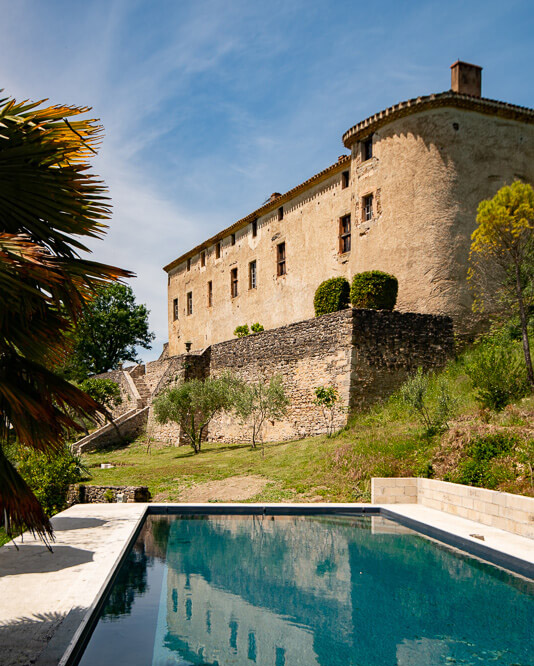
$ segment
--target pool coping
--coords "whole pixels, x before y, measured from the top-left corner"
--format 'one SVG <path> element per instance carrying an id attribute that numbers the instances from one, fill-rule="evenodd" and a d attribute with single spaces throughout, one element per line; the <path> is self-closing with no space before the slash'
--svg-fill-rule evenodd
<path id="1" fill-rule="evenodd" d="M 41 649 L 32 662 L 37 666 L 73 666 L 84 649 L 102 605 L 122 563 L 127 556 L 148 515 L 164 515 L 168 514 L 199 515 L 356 515 L 381 516 L 391 519 L 428 537 L 524 577 L 534 580 L 534 540 L 416 504 L 351 504 L 343 503 L 287 504 L 250 503 L 144 504 L 107 505 L 119 517 L 124 506 L 125 523 L 128 514 L 128 524 L 120 526 L 124 535 L 116 556 L 107 558 L 99 579 L 100 584 L 89 605 L 85 607 L 81 620 L 68 622 L 62 621 L 47 644 Z M 96 515 L 99 504 L 77 505 L 79 514 L 90 516 L 92 507 Z M 54 518 L 66 517 L 76 507 L 72 507 Z M 91 561 L 76 568 L 76 573 L 88 566 L 95 563 Z M 28 599 L 29 612 L 31 613 L 31 599 Z M 34 596 L 39 595 L 38 584 Z M 25 543 L 31 541 L 26 534 Z M 98 550 L 98 543 L 92 547 Z M 66 611 L 66 620 L 70 611 Z"/>

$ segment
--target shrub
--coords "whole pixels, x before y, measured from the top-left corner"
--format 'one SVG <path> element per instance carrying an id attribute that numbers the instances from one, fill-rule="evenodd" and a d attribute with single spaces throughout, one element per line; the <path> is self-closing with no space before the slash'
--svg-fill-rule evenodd
<path id="1" fill-rule="evenodd" d="M 350 300 L 354 308 L 377 309 L 386 309 L 391 310 L 395 307 L 398 290 L 398 280 L 393 276 L 383 272 L 375 270 L 356 274 L 353 278 L 352 285 L 350 292 Z"/>
<path id="2" fill-rule="evenodd" d="M 111 489 L 107 489 L 104 494 L 104 498 L 106 502 L 111 503 L 113 503 L 115 499 L 113 491 Z"/>
<path id="3" fill-rule="evenodd" d="M 322 315 L 334 312 L 347 308 L 349 304 L 350 286 L 348 281 L 343 276 L 326 280 L 321 283 L 316 290 L 314 300 L 315 316 L 318 317 Z"/>
<path id="4" fill-rule="evenodd" d="M 264 326 L 259 323 L 258 322 L 251 325 L 251 329 L 252 333 L 256 334 L 257 333 L 265 331 L 264 330 Z"/>
<path id="5" fill-rule="evenodd" d="M 336 409 L 341 398 L 337 389 L 335 386 L 319 386 L 314 389 L 315 397 L 313 403 L 321 408 L 326 425 L 328 437 L 332 435 L 334 430 L 334 422 Z"/>
<path id="6" fill-rule="evenodd" d="M 520 443 L 516 435 L 505 433 L 494 433 L 474 438 L 465 449 L 466 457 L 460 461 L 456 469 L 447 475 L 445 480 L 468 485 L 492 489 L 497 487 L 500 483 L 514 479 L 516 475 L 512 463 L 506 458 Z"/>
<path id="7" fill-rule="evenodd" d="M 234 334 L 236 337 L 241 338 L 246 336 L 250 334 L 250 331 L 247 323 L 243 325 L 237 326 L 235 330 L 234 329 Z"/>
<path id="8" fill-rule="evenodd" d="M 430 436 L 448 428 L 448 421 L 454 410 L 456 402 L 451 395 L 447 386 L 443 381 L 438 381 L 436 386 L 432 387 L 431 376 L 423 372 L 422 368 L 418 368 L 417 373 L 408 379 L 400 389 L 400 399 L 412 409 L 424 426 L 426 434 Z"/>
<path id="9" fill-rule="evenodd" d="M 51 516 L 65 508 L 68 488 L 69 484 L 78 483 L 87 477 L 87 471 L 81 462 L 80 458 L 72 454 L 70 450 L 66 447 L 58 453 L 50 457 L 42 453 L 33 451 L 19 445 L 15 455 L 15 463 L 20 474 L 29 486 L 43 507 L 46 514 Z"/>
<path id="10" fill-rule="evenodd" d="M 466 373 L 470 378 L 476 392 L 475 397 L 482 407 L 498 411 L 502 410 L 508 404 L 521 398 L 526 395 L 529 389 L 525 367 L 519 349 L 512 343 L 504 341 L 495 340 L 482 343 L 475 348 L 466 363 Z"/>
<path id="11" fill-rule="evenodd" d="M 86 393 L 96 401 L 105 407 L 110 409 L 122 402 L 121 394 L 119 385 L 110 379 L 92 377 L 82 381 L 79 385 L 80 389 Z"/>

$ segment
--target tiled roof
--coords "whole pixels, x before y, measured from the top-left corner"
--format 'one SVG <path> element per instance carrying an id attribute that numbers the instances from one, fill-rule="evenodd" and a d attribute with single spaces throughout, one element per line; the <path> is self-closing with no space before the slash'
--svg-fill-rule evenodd
<path id="1" fill-rule="evenodd" d="M 164 269 L 167 273 L 181 263 L 218 242 L 224 238 L 237 231 L 261 216 L 277 209 L 292 198 L 306 189 L 320 182 L 343 168 L 350 163 L 350 155 L 345 155 L 335 163 L 285 193 L 274 199 L 269 201 L 251 213 L 237 221 L 214 236 L 203 242 L 165 266 Z"/>
<path id="2" fill-rule="evenodd" d="M 369 117 L 350 128 L 343 136 L 343 143 L 348 148 L 356 141 L 361 139 L 388 123 L 399 118 L 430 109 L 442 107 L 451 107 L 469 110 L 485 114 L 495 115 L 525 122 L 534 122 L 534 110 L 529 108 L 498 101 L 458 93 L 450 91 L 423 96 L 398 103 Z"/>

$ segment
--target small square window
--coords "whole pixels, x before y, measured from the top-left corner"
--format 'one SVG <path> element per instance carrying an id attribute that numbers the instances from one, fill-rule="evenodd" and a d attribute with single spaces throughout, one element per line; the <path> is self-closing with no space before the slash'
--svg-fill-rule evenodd
<path id="1" fill-rule="evenodd" d="M 173 319 L 174 321 L 178 320 L 179 316 L 178 298 L 174 298 L 176 299 L 173 299 Z"/>
<path id="2" fill-rule="evenodd" d="M 193 299 L 192 292 L 188 292 L 187 295 L 187 315 L 192 315 L 193 313 Z"/>
<path id="3" fill-rule="evenodd" d="M 349 171 L 346 171 L 342 172 L 342 189 L 346 189 L 349 185 L 350 179 L 350 173 Z"/>
<path id="4" fill-rule="evenodd" d="M 278 220 L 281 221 L 284 217 L 284 211 L 283 207 L 279 207 L 278 210 Z"/>
<path id="5" fill-rule="evenodd" d="M 236 237 L 235 233 L 233 234 L 231 234 L 231 244 L 233 247 L 236 243 Z"/>
<path id="6" fill-rule="evenodd" d="M 351 218 L 350 214 L 343 216 L 340 220 L 340 229 L 339 233 L 340 249 L 340 253 L 343 254 L 351 250 Z"/>
<path id="7" fill-rule="evenodd" d="M 187 271 L 190 271 L 191 267 L 191 260 L 189 257 L 187 260 Z"/>
<path id="8" fill-rule="evenodd" d="M 362 207 L 363 211 L 363 221 L 370 221 L 373 217 L 373 193 L 363 197 Z"/>
<path id="9" fill-rule="evenodd" d="M 252 233 L 252 237 L 256 237 L 257 236 L 257 232 L 258 222 L 256 218 L 255 220 L 253 220 L 251 225 Z"/>
<path id="10" fill-rule="evenodd" d="M 234 298 L 238 296 L 238 270 L 239 269 L 235 268 L 231 270 L 231 297 Z"/>
<path id="11" fill-rule="evenodd" d="M 215 247 L 215 255 L 216 259 L 219 259 L 221 256 L 221 242 L 218 242 Z"/>
<path id="12" fill-rule="evenodd" d="M 362 160 L 365 161 L 371 159 L 373 155 L 373 140 L 372 135 L 362 142 Z"/>
<path id="13" fill-rule="evenodd" d="M 200 261 L 201 267 L 205 267 L 206 263 L 206 255 L 205 251 L 202 251 L 200 254 Z"/>
<path id="14" fill-rule="evenodd" d="M 257 285 L 257 266 L 256 261 L 252 261 L 249 265 L 249 289 L 256 289 Z"/>
<path id="15" fill-rule="evenodd" d="M 207 286 L 207 303 L 208 307 L 212 307 L 213 305 L 213 286 L 212 281 L 208 281 Z"/>
<path id="16" fill-rule="evenodd" d="M 286 274 L 286 256 L 285 241 L 277 245 L 277 276 L 282 276 Z"/>

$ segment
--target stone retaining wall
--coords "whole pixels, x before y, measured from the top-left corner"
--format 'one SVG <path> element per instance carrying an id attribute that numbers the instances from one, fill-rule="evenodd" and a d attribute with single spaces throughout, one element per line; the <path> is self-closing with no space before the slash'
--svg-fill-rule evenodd
<path id="1" fill-rule="evenodd" d="M 82 484 L 71 484 L 68 489 L 67 498 L 67 505 L 90 503 L 104 503 L 109 502 L 108 496 L 112 495 L 114 503 L 118 501 L 117 497 L 122 495 L 121 501 L 125 501 L 129 503 L 138 502 L 148 502 L 151 497 L 148 487 L 142 486 L 94 486 Z"/>
<path id="2" fill-rule="evenodd" d="M 315 387 L 335 385 L 340 395 L 340 408 L 335 412 L 334 427 L 338 429 L 345 426 L 350 410 L 363 408 L 389 395 L 403 383 L 409 374 L 421 366 L 426 370 L 443 366 L 454 353 L 452 321 L 449 317 L 385 311 L 348 309 L 214 345 L 202 352 L 171 357 L 165 362 L 169 364 L 153 394 L 164 389 L 170 382 L 218 375 L 228 371 L 248 381 L 267 381 L 274 375 L 281 375 L 288 396 L 291 402 L 286 419 L 277 423 L 265 422 L 263 434 L 265 441 L 296 439 L 326 433 L 327 425 L 321 409 L 313 404 Z M 234 415 L 223 415 L 215 418 L 210 425 L 208 439 L 212 441 L 249 441 L 251 426 L 238 423 Z M 173 423 L 162 426 L 156 423 L 151 412 L 148 423 L 148 433 L 156 439 L 176 443 L 179 438 L 178 428 Z"/>
<path id="3" fill-rule="evenodd" d="M 144 429 L 147 422 L 149 407 L 146 407 L 140 410 L 134 409 L 118 418 L 114 424 L 109 424 L 103 427 L 80 440 L 73 445 L 78 453 L 85 453 L 103 448 L 115 444 L 121 439 L 128 439 L 137 437 Z"/>
<path id="4" fill-rule="evenodd" d="M 534 498 L 424 478 L 372 478 L 372 504 L 416 503 L 523 536 L 534 539 Z"/>

